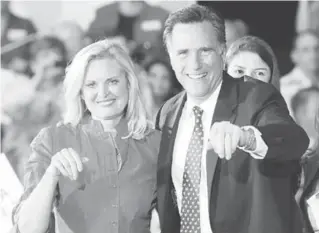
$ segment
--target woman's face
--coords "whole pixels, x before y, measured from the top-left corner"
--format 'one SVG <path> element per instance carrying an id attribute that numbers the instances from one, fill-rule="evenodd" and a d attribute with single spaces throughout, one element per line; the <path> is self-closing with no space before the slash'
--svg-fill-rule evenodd
<path id="1" fill-rule="evenodd" d="M 119 115 L 123 114 L 124 110 L 128 103 L 129 93 L 128 82 L 124 71 L 117 62 L 109 58 L 100 59 L 91 61 L 88 67 L 85 80 L 82 89 L 82 97 L 88 109 L 91 113 L 92 117 L 102 120 L 109 120 L 119 116 Z"/>
<path id="2" fill-rule="evenodd" d="M 228 66 L 227 71 L 229 75 L 235 78 L 239 78 L 245 75 L 249 76 L 267 83 L 270 82 L 271 78 L 271 71 L 269 66 L 264 62 L 259 55 L 253 52 L 246 51 L 242 51 L 238 53 L 228 62 Z"/>
<path id="3" fill-rule="evenodd" d="M 164 99 L 168 97 L 172 91 L 173 86 L 172 81 L 171 73 L 170 72 L 166 67 L 166 66 L 160 63 L 155 63 L 150 67 L 148 77 L 149 75 L 149 80 L 150 86 L 155 97 L 158 97 Z"/>

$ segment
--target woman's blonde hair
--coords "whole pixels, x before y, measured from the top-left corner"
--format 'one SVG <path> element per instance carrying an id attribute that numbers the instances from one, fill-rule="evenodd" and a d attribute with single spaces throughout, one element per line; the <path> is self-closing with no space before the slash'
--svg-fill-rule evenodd
<path id="1" fill-rule="evenodd" d="M 278 64 L 277 59 L 270 45 L 265 41 L 258 37 L 254 36 L 245 36 L 238 39 L 231 44 L 227 51 L 226 56 L 226 69 L 233 57 L 239 53 L 243 51 L 247 51 L 252 52 L 258 54 L 265 63 L 270 67 L 271 73 L 271 78 L 269 82 L 273 84 L 278 90 L 279 88 L 279 83 L 280 73 Z"/>
<path id="2" fill-rule="evenodd" d="M 136 139 L 141 139 L 150 132 L 152 125 L 147 116 L 146 111 L 142 102 L 139 86 L 139 82 L 135 70 L 134 65 L 127 53 L 118 43 L 111 42 L 106 39 L 94 43 L 80 50 L 75 56 L 71 64 L 67 68 L 64 83 L 65 105 L 65 112 L 63 119 L 65 124 L 69 123 L 75 127 L 79 124 L 83 117 L 86 108 L 84 102 L 81 98 L 81 91 L 90 62 L 97 59 L 109 58 L 115 60 L 125 72 L 128 82 L 128 92 L 129 90 L 128 104 L 125 111 L 125 116 L 128 121 L 128 127 L 129 133 L 128 137 L 132 137 Z"/>

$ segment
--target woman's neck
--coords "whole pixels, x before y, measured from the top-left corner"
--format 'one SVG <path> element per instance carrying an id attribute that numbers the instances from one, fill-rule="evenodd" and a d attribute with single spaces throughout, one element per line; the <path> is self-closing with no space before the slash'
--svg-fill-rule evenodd
<path id="1" fill-rule="evenodd" d="M 101 119 L 92 117 L 94 118 L 92 119 L 98 120 L 100 121 L 103 127 L 104 131 L 110 131 L 114 130 L 119 123 L 123 116 L 123 114 L 122 114 L 115 116 L 109 119 Z"/>

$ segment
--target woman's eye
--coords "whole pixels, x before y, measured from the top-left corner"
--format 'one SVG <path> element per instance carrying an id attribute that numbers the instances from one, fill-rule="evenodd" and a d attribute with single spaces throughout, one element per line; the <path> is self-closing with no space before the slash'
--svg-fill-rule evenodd
<path id="1" fill-rule="evenodd" d="M 96 83 L 92 83 L 94 82 L 90 83 L 88 83 L 84 86 L 91 88 L 94 88 L 96 85 Z"/>
<path id="2" fill-rule="evenodd" d="M 244 75 L 244 71 L 242 70 L 235 70 L 234 72 L 239 75 Z"/>
<path id="3" fill-rule="evenodd" d="M 109 82 L 113 85 L 115 85 L 119 83 L 119 80 L 115 79 L 113 80 L 112 80 Z"/>
<path id="4" fill-rule="evenodd" d="M 257 75 L 260 76 L 264 76 L 267 75 L 263 72 L 257 72 Z"/>

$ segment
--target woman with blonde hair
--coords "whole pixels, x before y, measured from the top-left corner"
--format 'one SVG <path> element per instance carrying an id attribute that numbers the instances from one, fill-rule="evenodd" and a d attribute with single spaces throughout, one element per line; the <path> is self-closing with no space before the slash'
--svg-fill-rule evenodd
<path id="1" fill-rule="evenodd" d="M 245 75 L 253 78 L 258 79 L 264 82 L 271 83 L 279 90 L 279 80 L 280 74 L 276 57 L 270 45 L 266 42 L 260 38 L 255 36 L 245 36 L 238 39 L 231 44 L 227 51 L 226 56 L 226 69 L 228 74 L 235 78 L 239 78 Z"/>
<path id="2" fill-rule="evenodd" d="M 138 80 L 135 74 L 133 64 L 128 55 L 119 45 L 104 40 L 92 44 L 84 48 L 76 54 L 72 62 L 67 69 L 64 82 L 65 94 L 65 113 L 63 117 L 63 124 L 42 129 L 38 135 L 31 144 L 32 153 L 26 166 L 25 181 L 25 191 L 18 206 L 14 210 L 13 217 L 16 232 L 30 233 L 59 232 L 91 233 L 108 232 L 134 233 L 149 232 L 151 214 L 155 200 L 157 157 L 159 146 L 159 132 L 154 130 L 148 120 L 140 95 Z"/>

